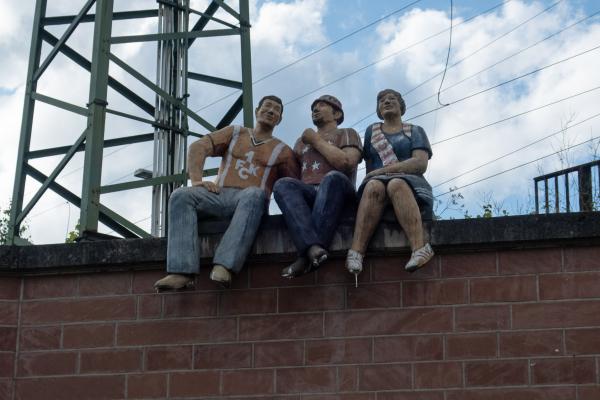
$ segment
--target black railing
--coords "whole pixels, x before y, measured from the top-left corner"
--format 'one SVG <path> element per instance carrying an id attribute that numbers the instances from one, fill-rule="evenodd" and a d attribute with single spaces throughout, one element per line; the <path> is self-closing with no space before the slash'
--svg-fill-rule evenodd
<path id="1" fill-rule="evenodd" d="M 535 191 L 535 201 L 536 213 L 540 214 L 540 190 L 543 194 L 543 203 L 542 212 L 547 214 L 551 213 L 585 211 L 598 211 L 600 204 L 600 160 L 590 162 L 533 178 L 534 179 Z"/>

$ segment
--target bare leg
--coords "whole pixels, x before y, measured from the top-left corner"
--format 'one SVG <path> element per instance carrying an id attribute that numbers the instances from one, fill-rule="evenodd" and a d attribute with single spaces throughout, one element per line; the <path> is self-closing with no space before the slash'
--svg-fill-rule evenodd
<path id="1" fill-rule="evenodd" d="M 399 223 L 404 231 L 410 244 L 411 249 L 414 251 L 424 246 L 422 224 L 420 212 L 415 198 L 411 188 L 403 179 L 392 179 L 387 186 L 387 193 L 393 205 L 394 210 Z"/>
<path id="2" fill-rule="evenodd" d="M 351 249 L 361 254 L 365 253 L 368 244 L 381 218 L 386 202 L 386 195 L 385 186 L 381 181 L 372 180 L 366 184 L 359 206 L 356 219 L 352 244 Z"/>

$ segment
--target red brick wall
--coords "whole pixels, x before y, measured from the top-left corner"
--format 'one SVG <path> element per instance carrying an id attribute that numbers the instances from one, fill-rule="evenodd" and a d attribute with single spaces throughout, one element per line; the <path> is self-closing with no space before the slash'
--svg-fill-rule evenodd
<path id="1" fill-rule="evenodd" d="M 316 274 L 290 281 L 278 278 L 282 264 L 253 264 L 237 277 L 230 291 L 218 290 L 208 279 L 205 269 L 194 291 L 155 295 L 151 284 L 164 273 L 150 271 L 10 278 L 0 278 L 0 399 L 78 399 L 253 398 L 307 400 L 600 400 L 600 246 L 437 255 L 427 268 L 410 276 L 401 269 L 406 260 L 401 257 L 371 257 L 356 289 L 341 260 L 332 261 Z"/>

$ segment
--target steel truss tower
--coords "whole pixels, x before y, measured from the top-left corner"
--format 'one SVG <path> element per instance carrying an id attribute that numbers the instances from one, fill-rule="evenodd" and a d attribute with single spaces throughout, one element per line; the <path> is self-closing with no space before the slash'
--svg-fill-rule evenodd
<path id="1" fill-rule="evenodd" d="M 76 15 L 46 17 L 47 0 L 36 0 L 35 10 L 19 145 L 8 236 L 10 244 L 24 244 L 18 232 L 25 218 L 48 189 L 80 208 L 80 230 L 82 238 L 92 239 L 98 237 L 98 222 L 102 223 L 120 235 L 128 238 L 166 235 L 165 219 L 168 195 L 177 187 L 186 184 L 186 137 L 191 136 L 202 137 L 187 127 L 190 118 L 208 131 L 229 125 L 243 109 L 243 122 L 245 126 L 253 126 L 249 9 L 248 0 L 239 0 L 239 12 L 221 0 L 213 0 L 203 12 L 192 9 L 188 0 L 156 0 L 157 8 L 151 9 L 113 12 L 113 0 L 87 0 Z M 237 81 L 188 71 L 188 50 L 200 38 L 240 35 L 241 79 Z M 72 145 L 34 150 L 30 149 L 35 106 L 37 102 L 42 102 L 87 118 L 86 128 Z M 154 164 L 152 178 L 101 186 L 103 154 L 105 148 L 149 141 L 154 141 Z M 69 103 L 37 92 L 38 82 L 59 52 L 90 73 L 89 101 L 86 105 Z M 196 94 L 188 92 L 188 79 L 242 90 L 241 94 L 217 124 L 213 125 L 188 107 L 188 99 Z M 152 213 L 152 233 L 147 232 L 101 203 L 101 194 L 153 186 Z M 150 41 L 157 42 L 157 67 L 154 82 L 112 52 L 110 45 Z M 145 123 L 153 128 L 154 132 L 105 140 L 105 121 L 108 114 Z M 57 183 L 56 179 L 75 154 L 84 151 L 83 179 L 80 196 Z M 157 18 L 157 33 L 126 36 L 111 36 L 113 20 L 136 20 L 142 18 Z M 94 23 L 91 61 L 67 44 L 72 34 L 82 23 Z M 109 66 L 113 63 L 155 94 L 155 105 L 151 104 L 131 88 L 109 75 Z M 109 87 L 134 104 L 144 117 L 109 108 L 107 93 Z M 63 155 L 50 174 L 46 175 L 31 165 L 30 160 Z M 30 177 L 42 185 L 28 202 L 24 205 L 24 187 Z M 45 28 L 53 25 L 67 25 L 60 39 Z M 236 19 L 234 24 L 214 16 L 219 9 Z M 42 61 L 42 45 L 44 41 L 52 48 Z M 220 25 L 223 29 L 205 29 L 210 21 Z M 200 16 L 190 29 L 190 15 Z M 95 6 L 94 15 L 89 12 Z"/>

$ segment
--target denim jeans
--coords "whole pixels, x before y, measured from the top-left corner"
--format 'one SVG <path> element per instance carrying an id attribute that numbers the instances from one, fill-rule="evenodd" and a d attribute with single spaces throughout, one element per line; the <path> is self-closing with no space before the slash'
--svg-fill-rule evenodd
<path id="1" fill-rule="evenodd" d="M 283 178 L 276 181 L 273 192 L 275 199 L 281 210 L 289 232 L 300 255 L 304 255 L 310 246 L 317 245 L 327 249 L 330 244 L 339 221 L 345 208 L 351 207 L 353 210 L 356 206 L 355 189 L 350 179 L 342 173 L 337 171 L 332 171 L 325 175 L 319 186 L 309 185 L 293 178 Z"/>
<path id="2" fill-rule="evenodd" d="M 168 273 L 189 274 L 198 273 L 200 266 L 200 254 L 198 230 L 198 218 L 206 218 L 231 219 L 230 223 L 214 253 L 213 263 L 222 265 L 229 270 L 238 273 L 242 268 L 246 257 L 254 241 L 255 236 L 266 208 L 266 196 L 265 191 L 257 187 L 249 187 L 244 189 L 230 188 L 220 188 L 220 194 L 213 193 L 202 187 L 182 187 L 173 192 L 169 200 L 167 262 L 167 269 Z"/>

